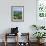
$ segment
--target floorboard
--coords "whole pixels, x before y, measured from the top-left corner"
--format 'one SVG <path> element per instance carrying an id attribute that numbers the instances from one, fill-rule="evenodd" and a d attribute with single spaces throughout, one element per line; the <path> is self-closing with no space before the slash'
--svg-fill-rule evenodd
<path id="1" fill-rule="evenodd" d="M 9 42 L 7 46 L 16 46 L 15 42 Z M 37 46 L 37 43 L 32 43 L 34 42 L 30 43 L 30 46 Z M 0 42 L 0 46 L 5 46 L 4 43 L 5 42 Z M 42 44 L 44 45 L 40 45 L 42 46 L 46 46 L 46 43 Z M 20 43 L 21 43 L 21 42 L 20 41 Z M 21 44 L 21 46 L 22 46 L 22 45 Z M 24 44 L 24 46 L 25 46 L 25 45 Z"/>

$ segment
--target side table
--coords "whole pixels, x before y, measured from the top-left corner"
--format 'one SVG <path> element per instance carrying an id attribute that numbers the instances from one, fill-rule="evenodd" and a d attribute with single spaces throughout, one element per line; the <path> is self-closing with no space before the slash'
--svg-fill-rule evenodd
<path id="1" fill-rule="evenodd" d="M 16 36 L 17 39 L 14 39 L 17 40 L 16 42 L 16 45 L 15 46 L 18 46 L 18 33 L 12 34 L 11 33 L 7 33 L 5 34 L 5 46 L 7 46 L 7 43 L 9 43 L 7 42 L 7 38 L 9 37 L 10 38 L 11 36 Z M 9 36 L 7 37 L 7 36 Z"/>

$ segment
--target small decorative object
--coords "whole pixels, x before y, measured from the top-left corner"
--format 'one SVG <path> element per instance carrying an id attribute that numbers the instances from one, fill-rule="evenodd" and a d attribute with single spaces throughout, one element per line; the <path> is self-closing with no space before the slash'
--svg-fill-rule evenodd
<path id="1" fill-rule="evenodd" d="M 18 27 L 14 28 L 11 28 L 11 34 L 19 33 L 18 32 Z"/>
<path id="2" fill-rule="evenodd" d="M 11 21 L 17 22 L 21 22 L 24 21 L 24 6 L 11 6 Z"/>

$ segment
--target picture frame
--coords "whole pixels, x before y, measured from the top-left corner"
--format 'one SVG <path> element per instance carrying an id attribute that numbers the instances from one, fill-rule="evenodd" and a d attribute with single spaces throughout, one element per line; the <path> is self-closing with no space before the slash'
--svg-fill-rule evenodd
<path id="1" fill-rule="evenodd" d="M 23 22 L 24 20 L 24 6 L 11 6 L 11 21 L 14 22 Z"/>
<path id="2" fill-rule="evenodd" d="M 36 12 L 37 10 L 36 15 L 36 24 L 39 25 L 44 25 L 42 26 L 46 25 L 45 22 L 46 24 L 46 0 L 37 0 L 36 3 Z"/>
<path id="3" fill-rule="evenodd" d="M 42 18 L 46 18 L 46 3 L 45 5 L 46 1 L 46 0 L 37 0 L 36 4 L 37 2 L 36 6 L 37 12 L 37 16 L 42 19 Z"/>

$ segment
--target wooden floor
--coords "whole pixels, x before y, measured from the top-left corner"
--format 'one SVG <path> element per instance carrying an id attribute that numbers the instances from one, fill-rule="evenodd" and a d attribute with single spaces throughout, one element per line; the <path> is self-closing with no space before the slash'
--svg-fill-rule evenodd
<path id="1" fill-rule="evenodd" d="M 34 42 L 30 43 L 30 46 L 37 46 L 37 43 L 32 43 Z M 9 45 L 6 46 L 15 46 L 15 43 L 11 43 L 13 42 L 7 44 Z M 0 41 L 0 46 L 5 46 L 3 42 L 1 43 Z M 40 45 L 42 46 L 46 46 L 46 43 L 42 44 L 44 45 Z M 22 45 L 21 44 L 21 46 L 22 46 Z M 25 45 L 24 44 L 24 46 L 25 46 Z"/>

